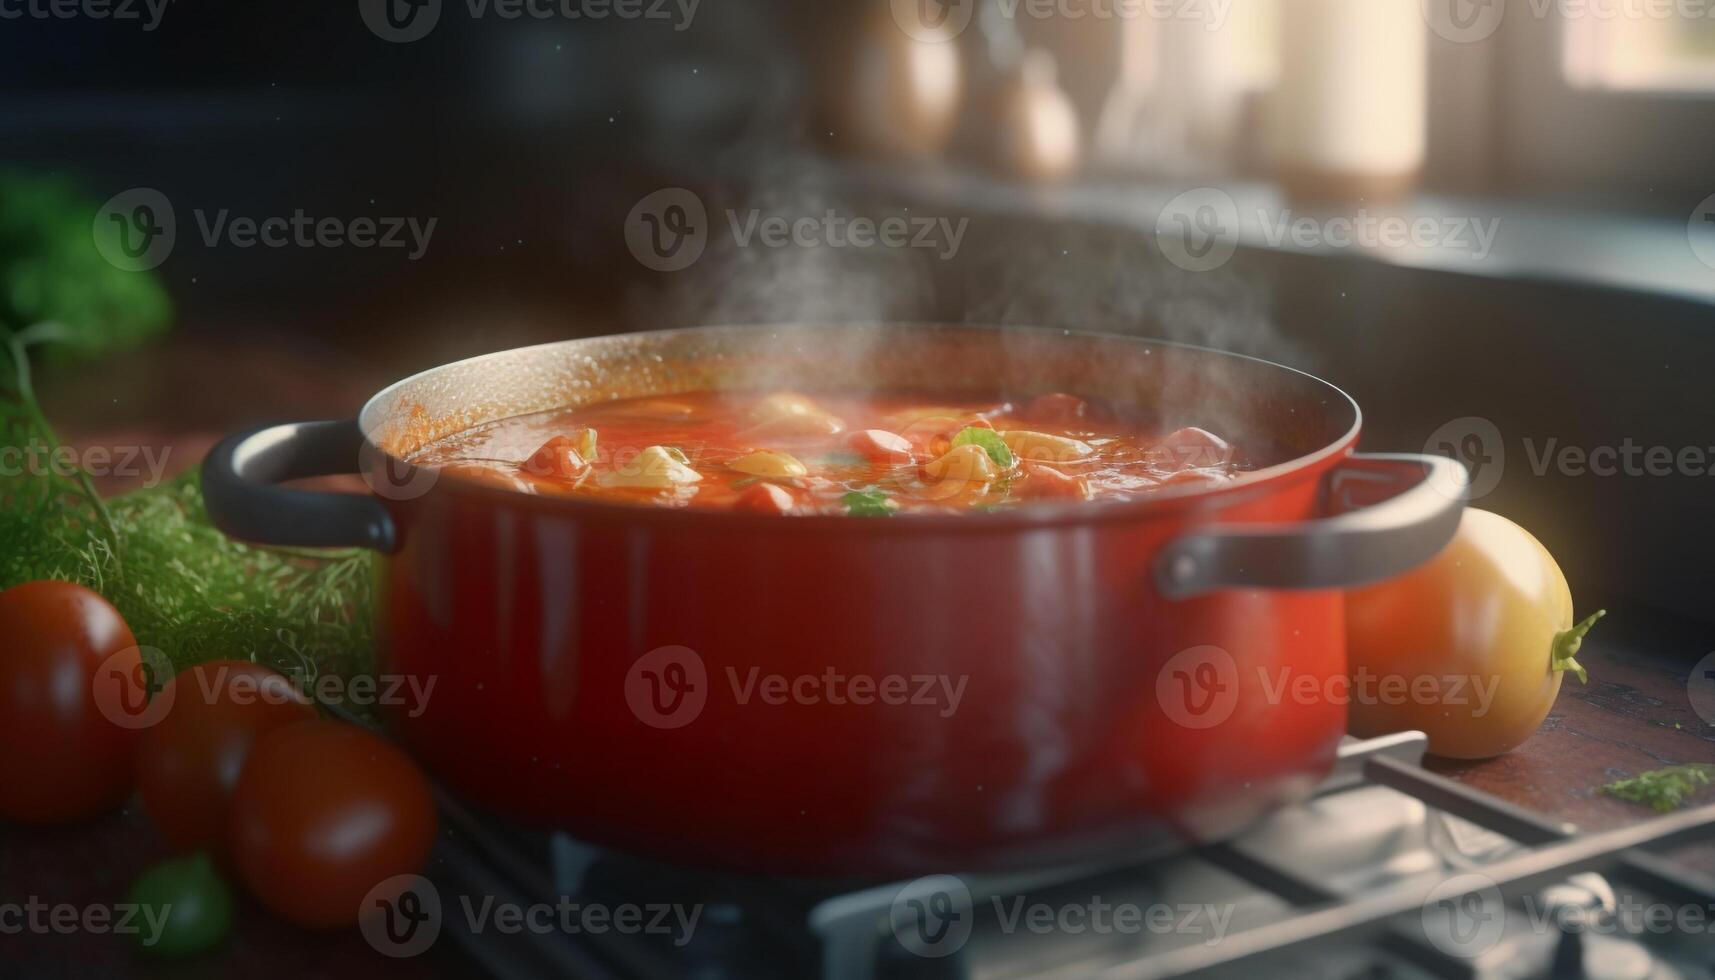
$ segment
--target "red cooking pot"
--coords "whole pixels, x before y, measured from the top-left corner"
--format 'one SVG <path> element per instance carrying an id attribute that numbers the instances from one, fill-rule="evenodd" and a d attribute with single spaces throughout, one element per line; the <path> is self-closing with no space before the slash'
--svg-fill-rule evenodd
<path id="1" fill-rule="evenodd" d="M 226 440 L 205 463 L 204 487 L 212 519 L 230 535 L 264 544 L 374 547 L 378 562 L 378 671 L 434 685 L 427 701 L 388 718 L 400 738 L 455 793 L 503 814 L 660 859 L 753 871 L 852 874 L 994 869 L 1221 838 L 1308 792 L 1328 770 L 1345 727 L 1342 588 L 1400 573 L 1436 554 L 1458 526 L 1462 470 L 1442 457 L 1353 455 L 1361 413 L 1345 393 L 1309 375 L 1251 358 L 1148 340 L 1036 330 L 917 326 L 708 328 L 577 340 L 474 358 L 413 376 L 374 396 L 357 420 L 272 426 Z M 1157 432 L 1197 424 L 1228 436 L 1257 467 L 1217 489 L 1177 488 L 1130 500 L 1035 506 L 989 513 L 774 517 L 530 495 L 446 478 L 403 461 L 428 443 L 486 421 L 613 397 L 731 388 L 845 391 L 858 387 L 1014 396 L 1063 390 L 1098 398 Z M 374 495 L 321 494 L 272 484 L 362 467 Z"/>

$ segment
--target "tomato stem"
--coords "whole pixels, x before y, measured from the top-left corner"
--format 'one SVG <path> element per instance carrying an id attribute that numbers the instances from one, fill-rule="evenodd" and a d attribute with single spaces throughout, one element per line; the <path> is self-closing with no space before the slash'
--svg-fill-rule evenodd
<path id="1" fill-rule="evenodd" d="M 1585 636 L 1596 623 L 1606 615 L 1606 610 L 1598 610 L 1592 615 L 1568 629 L 1557 633 L 1551 647 L 1551 669 L 1558 671 L 1571 671 L 1577 675 L 1581 683 L 1588 684 L 1588 672 L 1575 658 Z"/>

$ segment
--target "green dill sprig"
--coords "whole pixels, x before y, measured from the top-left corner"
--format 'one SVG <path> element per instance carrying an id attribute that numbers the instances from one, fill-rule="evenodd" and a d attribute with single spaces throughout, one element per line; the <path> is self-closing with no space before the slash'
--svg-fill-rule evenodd
<path id="1" fill-rule="evenodd" d="M 1601 793 L 1631 802 L 1649 806 L 1657 812 L 1670 812 L 1682 806 L 1688 798 L 1709 787 L 1715 779 L 1715 764 L 1686 764 L 1642 773 L 1629 779 L 1621 780 L 1599 787 Z"/>
<path id="2" fill-rule="evenodd" d="M 139 644 L 159 650 L 181 667 L 212 658 L 249 659 L 308 673 L 359 673 L 371 668 L 373 555 L 359 550 L 314 554 L 255 547 L 230 540 L 209 522 L 195 474 L 104 501 L 85 473 L 0 473 L 0 590 L 38 578 L 79 582 L 105 596 L 124 616 Z M 60 445 L 36 397 L 31 360 L 117 354 L 166 329 L 171 310 L 165 291 L 151 274 L 120 270 L 99 257 L 91 233 L 97 208 L 62 181 L 0 174 L 0 448 Z"/>

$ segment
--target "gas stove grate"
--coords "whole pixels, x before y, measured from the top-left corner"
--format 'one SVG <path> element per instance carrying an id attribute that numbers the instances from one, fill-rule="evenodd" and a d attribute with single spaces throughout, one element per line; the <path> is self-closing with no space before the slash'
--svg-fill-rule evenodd
<path id="1" fill-rule="evenodd" d="M 1676 938 L 1662 961 L 1623 934 L 1562 928 L 1565 903 L 1590 905 L 1583 914 L 1612 914 L 1617 882 L 1623 894 L 1715 912 L 1715 880 L 1676 866 L 1659 852 L 1715 838 L 1715 805 L 1681 812 L 1618 830 L 1586 835 L 1422 769 L 1423 736 L 1407 734 L 1343 744 L 1334 770 L 1303 811 L 1231 842 L 1194 849 L 1176 858 L 1060 867 L 1023 873 L 937 876 L 960 891 L 964 909 L 1046 894 L 1180 895 L 1179 882 L 1221 883 L 1227 904 L 1253 920 L 1211 942 L 1003 935 L 979 930 L 953 950 L 923 948 L 921 938 L 892 927 L 906 889 L 926 887 L 927 879 L 852 889 L 839 883 L 725 875 L 660 865 L 590 847 L 563 836 L 516 831 L 448 804 L 449 825 L 434 875 L 444 891 L 526 905 L 566 896 L 590 903 L 681 902 L 704 910 L 694 941 L 680 945 L 635 935 L 474 933 L 450 915 L 446 927 L 489 974 L 499 977 L 822 977 L 839 980 L 892 976 L 1009 980 L 1026 977 L 1098 977 L 1102 980 L 1137 980 L 1188 975 L 1248 977 L 1260 968 L 1325 976 L 1416 977 L 1636 976 L 1642 978 L 1715 977 L 1715 949 Z M 1537 915 L 1520 935 L 1461 937 L 1452 916 L 1470 916 L 1466 925 L 1519 920 L 1502 912 L 1543 896 Z M 1305 830 L 1378 843 L 1375 855 L 1305 855 Z"/>

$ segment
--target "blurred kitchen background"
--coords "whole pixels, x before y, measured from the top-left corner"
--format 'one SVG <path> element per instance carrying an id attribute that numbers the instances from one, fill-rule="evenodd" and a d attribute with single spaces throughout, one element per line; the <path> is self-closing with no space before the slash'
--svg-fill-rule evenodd
<path id="1" fill-rule="evenodd" d="M 349 415 L 381 383 L 460 356 L 567 336 L 712 322 L 883 319 L 1001 321 L 1136 332 L 1262 354 L 1329 377 L 1365 405 L 1368 449 L 1453 451 L 1475 465 L 1481 505 L 1521 520 L 1561 558 L 1577 589 L 1707 616 L 1715 550 L 1715 321 L 1715 4 L 1701 0 L 824 0 L 352 0 L 314 4 L 220 4 L 199 0 L 0 0 L 0 169 L 74 177 L 96 201 L 148 187 L 172 202 L 177 240 L 159 270 L 179 310 L 173 340 L 107 363 L 63 369 L 47 384 L 52 411 L 73 431 L 155 431 L 193 442 L 255 418 Z M 224 209 L 230 217 L 406 217 L 435 224 L 424 249 L 249 245 L 203 231 Z M 743 233 L 752 221 L 829 215 L 930 228 L 928 247 L 835 245 L 823 223 L 812 242 L 772 246 Z M 1543 453 L 1630 445 L 1706 451 L 1704 471 L 1600 477 L 1541 460 Z"/>

